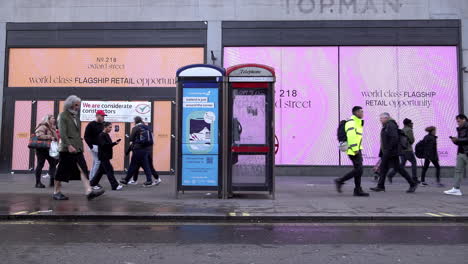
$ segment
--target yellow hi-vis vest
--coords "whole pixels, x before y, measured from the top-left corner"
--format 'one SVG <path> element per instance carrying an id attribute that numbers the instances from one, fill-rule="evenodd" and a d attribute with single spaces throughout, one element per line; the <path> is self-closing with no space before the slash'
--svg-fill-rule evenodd
<path id="1" fill-rule="evenodd" d="M 363 124 L 363 120 L 354 115 L 346 122 L 345 127 L 345 129 L 347 137 L 347 141 L 348 147 L 347 154 L 350 155 L 354 156 L 356 152 L 363 149 L 362 144 Z"/>

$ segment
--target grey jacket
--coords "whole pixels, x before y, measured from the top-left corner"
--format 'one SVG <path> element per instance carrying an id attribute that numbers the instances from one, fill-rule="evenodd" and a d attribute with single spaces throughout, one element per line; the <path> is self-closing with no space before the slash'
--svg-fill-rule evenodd
<path id="1" fill-rule="evenodd" d="M 68 146 L 71 145 L 79 152 L 83 152 L 83 142 L 81 137 L 79 128 L 77 123 L 76 118 L 72 113 L 68 111 L 63 111 L 65 112 L 60 113 L 58 117 L 58 127 L 60 135 L 61 141 L 59 145 L 59 152 L 68 152 Z"/>

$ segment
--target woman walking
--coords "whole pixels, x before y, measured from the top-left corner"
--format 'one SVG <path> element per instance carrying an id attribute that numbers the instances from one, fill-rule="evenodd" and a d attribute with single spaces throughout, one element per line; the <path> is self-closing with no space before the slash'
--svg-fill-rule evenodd
<path id="1" fill-rule="evenodd" d="M 46 159 L 49 164 L 50 187 L 54 187 L 54 180 L 57 163 L 57 160 L 49 155 L 49 149 L 36 149 L 37 162 L 37 166 L 35 172 L 36 183 L 35 188 L 45 188 L 41 181 L 41 175 Z M 52 115 L 46 115 L 42 120 L 42 122 L 36 127 L 35 134 L 38 138 L 43 140 L 58 141 L 58 137 L 56 131 L 56 118 Z"/>
<path id="2" fill-rule="evenodd" d="M 438 153 L 437 148 L 437 144 L 436 127 L 430 126 L 424 130 L 429 133 L 423 138 L 424 146 L 424 166 L 422 172 L 421 179 L 421 183 L 424 187 L 428 185 L 425 181 L 425 176 L 431 162 L 433 164 L 436 170 L 436 179 L 438 187 L 443 187 L 440 181 L 440 169 Z"/>

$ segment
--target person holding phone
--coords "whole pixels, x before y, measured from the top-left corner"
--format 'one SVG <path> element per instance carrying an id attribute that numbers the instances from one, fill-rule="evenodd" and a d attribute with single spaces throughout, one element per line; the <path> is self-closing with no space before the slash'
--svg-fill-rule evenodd
<path id="1" fill-rule="evenodd" d="M 98 143 L 98 157 L 100 161 L 100 166 L 94 178 L 90 182 L 91 186 L 95 187 L 99 186 L 99 182 L 105 172 L 111 186 L 112 190 L 120 190 L 124 187 L 118 183 L 114 175 L 114 170 L 112 165 L 110 161 L 113 157 L 113 147 L 119 143 L 122 139 L 118 139 L 117 141 L 113 142 L 109 134 L 112 130 L 112 123 L 108 122 L 104 122 L 103 125 L 104 127 L 102 132 L 100 133 Z"/>

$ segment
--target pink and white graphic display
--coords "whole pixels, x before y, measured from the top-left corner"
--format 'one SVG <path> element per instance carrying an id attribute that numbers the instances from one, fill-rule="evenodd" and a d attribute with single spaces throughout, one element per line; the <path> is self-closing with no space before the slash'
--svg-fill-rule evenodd
<path id="1" fill-rule="evenodd" d="M 416 141 L 420 140 L 425 135 L 424 128 L 434 124 L 438 129 L 438 143 L 441 165 L 453 166 L 457 148 L 449 142 L 449 135 L 456 135 L 454 118 L 458 111 L 458 84 L 456 47 L 432 47 L 228 47 L 224 49 L 224 67 L 244 63 L 261 63 L 275 68 L 277 79 L 276 86 L 276 133 L 280 145 L 276 160 L 277 165 L 339 165 L 340 161 L 336 138 L 336 130 L 339 120 L 348 118 L 353 105 L 362 105 L 365 111 L 364 142 L 364 164 L 373 165 L 378 159 L 380 125 L 378 116 L 382 112 L 389 112 L 401 126 L 403 118 L 410 118 L 414 121 Z M 341 155 L 341 164 L 346 165 L 350 164 L 346 155 Z"/>

